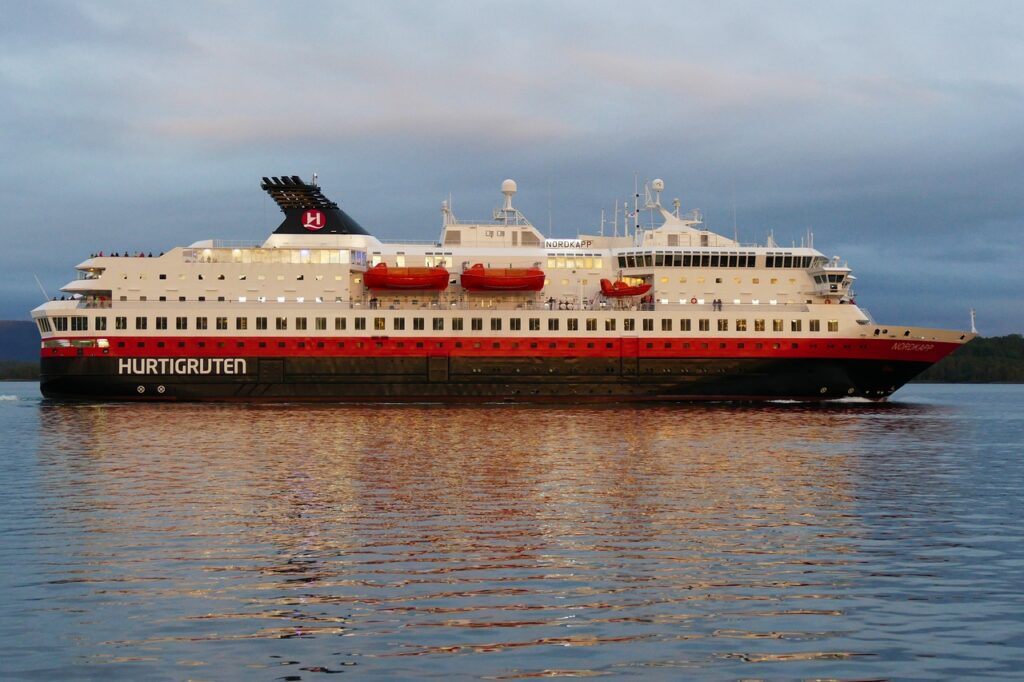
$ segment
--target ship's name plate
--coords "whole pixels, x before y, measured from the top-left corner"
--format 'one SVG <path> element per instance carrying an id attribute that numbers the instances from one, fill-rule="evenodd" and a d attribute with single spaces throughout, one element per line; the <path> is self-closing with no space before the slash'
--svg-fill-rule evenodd
<path id="1" fill-rule="evenodd" d="M 907 342 L 897 342 L 893 344 L 892 349 L 895 351 L 921 352 L 930 351 L 935 347 L 934 344 L 927 343 Z"/>
<path id="2" fill-rule="evenodd" d="M 247 359 L 237 358 L 142 358 L 138 359 L 119 359 L 118 375 L 231 375 L 246 374 L 247 366 Z"/>
<path id="3" fill-rule="evenodd" d="M 564 249 L 569 248 L 588 248 L 592 246 L 593 242 L 592 240 L 573 239 L 545 239 L 545 248 L 549 249 L 558 248 Z"/>

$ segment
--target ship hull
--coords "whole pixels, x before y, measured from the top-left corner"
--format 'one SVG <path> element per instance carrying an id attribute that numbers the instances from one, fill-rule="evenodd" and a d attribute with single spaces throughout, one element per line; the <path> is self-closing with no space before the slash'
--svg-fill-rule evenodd
<path id="1" fill-rule="evenodd" d="M 924 361 L 896 361 L 887 359 L 785 358 L 500 357 L 475 356 L 351 357 L 247 357 L 230 359 L 230 366 L 210 360 L 181 364 L 182 360 L 147 358 L 128 360 L 106 357 L 43 357 L 40 390 L 49 399 L 113 400 L 442 402 L 479 401 L 544 402 L 607 402 L 728 400 L 745 401 L 787 400 L 819 401 L 854 397 L 881 401 L 933 363 Z"/>

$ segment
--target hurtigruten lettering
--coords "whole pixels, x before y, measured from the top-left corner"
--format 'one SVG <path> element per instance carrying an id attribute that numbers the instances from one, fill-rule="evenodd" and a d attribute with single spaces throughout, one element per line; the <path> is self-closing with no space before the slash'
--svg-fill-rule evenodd
<path id="1" fill-rule="evenodd" d="M 247 363 L 245 359 L 239 358 L 145 358 L 141 359 L 119 359 L 118 371 L 120 375 L 130 374 L 137 375 L 202 375 L 219 374 L 230 375 L 245 374 L 247 369 Z"/>

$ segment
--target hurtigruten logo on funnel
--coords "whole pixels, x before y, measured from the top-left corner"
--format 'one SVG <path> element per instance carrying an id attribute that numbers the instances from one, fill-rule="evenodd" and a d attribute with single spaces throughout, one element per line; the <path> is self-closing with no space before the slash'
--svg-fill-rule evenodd
<path id="1" fill-rule="evenodd" d="M 302 222 L 304 228 L 311 231 L 318 231 L 326 226 L 326 218 L 323 212 L 319 210 L 308 210 L 303 213 Z"/>

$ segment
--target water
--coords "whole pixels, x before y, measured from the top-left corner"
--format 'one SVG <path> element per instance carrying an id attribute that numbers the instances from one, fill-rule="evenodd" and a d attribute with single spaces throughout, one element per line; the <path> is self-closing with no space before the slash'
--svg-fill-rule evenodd
<path id="1" fill-rule="evenodd" d="M 317 680 L 330 673 L 392 679 L 510 679 L 565 676 L 722 679 L 1011 679 L 1021 674 L 1024 651 L 1024 460 L 1024 386 L 909 386 L 889 404 L 646 407 L 635 409 L 505 407 L 44 404 L 33 384 L 0 384 L 0 432 L 5 436 L 0 491 L 0 678 L 16 680 Z"/>

